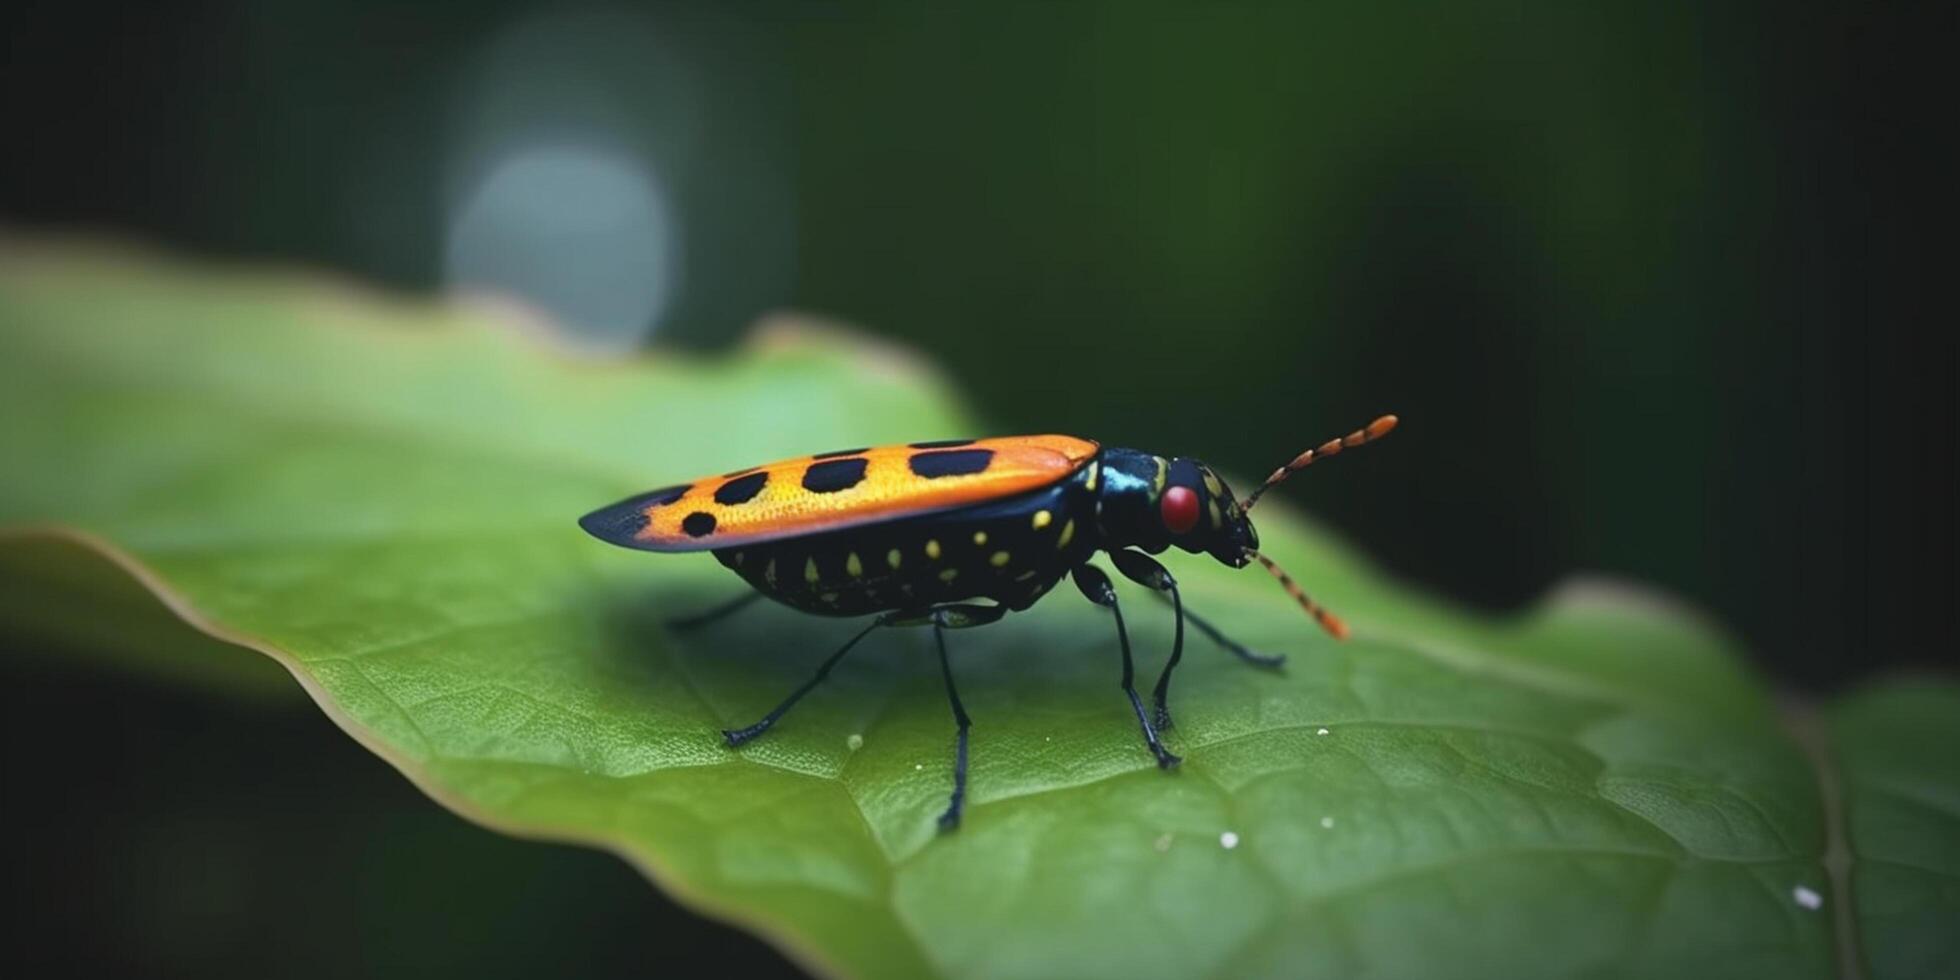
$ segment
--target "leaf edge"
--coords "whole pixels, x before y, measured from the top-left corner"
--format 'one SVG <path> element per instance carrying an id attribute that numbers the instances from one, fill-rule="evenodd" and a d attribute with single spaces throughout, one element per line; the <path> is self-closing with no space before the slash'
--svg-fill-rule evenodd
<path id="1" fill-rule="evenodd" d="M 689 910 L 757 936 L 802 969 L 819 977 L 846 977 L 849 972 L 791 930 L 764 919 L 750 917 L 739 907 L 693 889 L 652 855 L 639 853 L 629 846 L 567 828 L 528 825 L 493 816 L 452 793 L 419 764 L 401 754 L 339 708 L 329 693 L 307 673 L 299 660 L 273 642 L 213 622 L 196 609 L 155 570 L 124 549 L 89 531 L 63 525 L 0 526 L 0 548 L 15 540 L 50 540 L 71 545 L 91 554 L 128 576 L 182 623 L 212 639 L 263 655 L 287 671 L 312 703 L 343 733 L 402 775 L 417 790 L 442 807 L 475 825 L 516 839 L 588 848 L 615 856 Z"/>

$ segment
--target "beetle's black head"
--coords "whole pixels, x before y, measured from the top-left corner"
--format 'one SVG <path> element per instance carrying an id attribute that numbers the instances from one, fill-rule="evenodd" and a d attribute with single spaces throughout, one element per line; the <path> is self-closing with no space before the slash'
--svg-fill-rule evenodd
<path id="1" fill-rule="evenodd" d="M 1206 464 L 1185 458 L 1168 459 L 1132 450 L 1106 449 L 1078 478 L 1095 494 L 1097 521 L 1105 550 L 1134 546 L 1156 554 L 1173 544 L 1193 553 L 1207 553 L 1235 569 L 1258 561 L 1312 618 L 1337 639 L 1347 637 L 1348 627 L 1314 600 L 1274 561 L 1258 551 L 1258 536 L 1246 514 L 1262 494 L 1313 462 L 1382 437 L 1397 426 L 1397 416 L 1384 415 L 1367 426 L 1303 452 L 1273 472 L 1242 504 Z"/>
<path id="2" fill-rule="evenodd" d="M 1259 544 L 1256 532 L 1228 485 L 1201 461 L 1180 457 L 1170 459 L 1133 450 L 1111 448 L 1103 451 L 1084 477 L 1098 497 L 1099 523 L 1106 548 L 1137 547 L 1155 555 L 1173 545 L 1188 552 L 1208 554 L 1231 567 L 1247 566 Z"/>

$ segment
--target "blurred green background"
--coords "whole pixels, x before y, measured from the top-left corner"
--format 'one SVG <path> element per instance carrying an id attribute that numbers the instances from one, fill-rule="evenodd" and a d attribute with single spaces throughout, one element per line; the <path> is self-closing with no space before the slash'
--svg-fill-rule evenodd
<path id="1" fill-rule="evenodd" d="M 919 349 L 953 376 L 998 431 L 1061 431 L 1208 460 L 1248 478 L 1385 410 L 1406 421 L 1392 443 L 1289 484 L 1284 493 L 1345 532 L 1400 575 L 1468 603 L 1511 610 L 1581 569 L 1651 581 L 1702 603 L 1743 634 L 1761 670 L 1787 686 L 1823 692 L 1889 667 L 1943 662 L 1955 647 L 1956 351 L 1926 206 L 1953 170 L 1925 112 L 1935 14 L 1857 4 L 1048 4 L 781 3 L 616 5 L 289 3 L 39 7 L 10 15 L 0 87 L 9 125 L 0 221 L 16 229 L 108 231 L 224 259 L 307 264 L 404 291 L 496 291 L 545 310 L 597 351 L 726 347 L 769 310 L 812 310 Z M 294 907 L 344 935 L 365 920 L 424 922 L 348 961 L 317 951 L 320 974 L 456 967 L 442 915 L 481 921 L 493 899 L 539 950 L 591 949 L 593 969 L 630 967 L 701 949 L 781 965 L 755 943 L 688 920 L 606 858 L 500 842 L 432 809 L 315 716 L 275 725 L 212 706 L 207 725 L 261 731 L 337 787 L 302 807 L 355 839 L 411 840 L 425 871 L 377 870 L 382 885 L 348 896 L 339 872 L 269 845 L 240 860 L 229 908 Z M 122 698 L 167 772 L 257 771 L 181 730 L 124 680 L 57 681 L 11 666 L 47 697 Z M 250 827 L 291 814 L 282 797 L 211 775 L 170 786 Z M 68 880 L 60 865 L 14 883 L 73 897 L 75 913 L 127 924 L 129 949 L 152 950 L 139 908 L 105 912 L 88 901 L 116 869 Z M 174 924 L 185 959 L 132 959 L 208 973 L 235 947 Z M 150 767 L 135 767 L 74 807 L 148 807 Z M 85 825 L 71 843 L 95 847 L 130 825 Z M 529 960 L 488 956 L 483 973 L 517 973 Z M 426 881 L 492 882 L 429 894 Z"/>

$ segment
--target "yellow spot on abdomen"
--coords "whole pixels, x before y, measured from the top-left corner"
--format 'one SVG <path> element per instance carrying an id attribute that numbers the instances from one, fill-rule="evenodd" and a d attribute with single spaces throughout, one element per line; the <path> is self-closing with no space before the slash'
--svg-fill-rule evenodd
<path id="1" fill-rule="evenodd" d="M 1011 560 L 1011 556 L 1009 552 L 1005 551 L 996 551 L 990 558 L 990 564 L 997 568 L 1005 567 Z"/>
<path id="2" fill-rule="evenodd" d="M 1050 524 L 1052 520 L 1052 516 L 1049 510 L 1044 509 L 1038 511 L 1033 515 L 1032 522 L 1032 527 L 1036 530 L 1041 530 Z"/>
<path id="3" fill-rule="evenodd" d="M 899 549 L 894 548 L 889 551 L 886 557 L 889 567 L 894 570 L 900 569 L 901 563 L 901 553 Z"/>
<path id="4" fill-rule="evenodd" d="M 1088 473 L 1085 483 L 1085 489 L 1092 491 L 1096 491 L 1099 475 L 1099 462 L 1092 462 L 1089 467 Z"/>
<path id="5" fill-rule="evenodd" d="M 976 531 L 973 536 L 973 541 L 976 546 L 983 546 L 987 543 L 988 537 L 987 532 L 983 531 Z"/>
<path id="6" fill-rule="evenodd" d="M 941 555 L 941 547 L 939 543 L 936 539 L 929 539 L 925 546 L 925 553 L 929 560 L 937 560 Z"/>
<path id="7" fill-rule="evenodd" d="M 813 556 L 806 560 L 805 574 L 806 582 L 813 586 L 818 583 L 820 578 L 816 562 Z"/>
<path id="8" fill-rule="evenodd" d="M 954 568 L 948 568 L 939 573 L 939 578 L 942 582 L 951 583 L 958 575 L 958 569 Z"/>
<path id="9" fill-rule="evenodd" d="M 862 576 L 863 572 L 862 564 L 858 555 L 854 552 L 847 554 L 846 567 L 847 573 L 854 578 Z"/>
<path id="10" fill-rule="evenodd" d="M 1066 521 L 1060 534 L 1056 546 L 1058 550 L 1064 549 L 1068 546 L 1072 539 L 1074 530 L 1074 523 L 1072 518 Z"/>

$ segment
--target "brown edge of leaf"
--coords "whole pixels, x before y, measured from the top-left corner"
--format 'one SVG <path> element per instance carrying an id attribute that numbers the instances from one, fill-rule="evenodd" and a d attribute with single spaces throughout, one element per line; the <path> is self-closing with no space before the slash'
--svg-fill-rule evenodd
<path id="1" fill-rule="evenodd" d="M 297 659 L 270 641 L 210 621 L 147 564 L 100 537 L 73 527 L 42 525 L 38 527 L 0 527 L 0 548 L 13 539 L 48 539 L 68 542 L 117 566 L 187 625 L 213 639 L 265 655 L 284 668 L 331 721 L 363 747 L 392 766 L 424 795 L 466 820 L 511 838 L 595 849 L 619 858 L 689 908 L 759 936 L 804 969 L 818 976 L 848 976 L 846 971 L 785 929 L 748 917 L 734 904 L 727 904 L 691 889 L 653 857 L 601 837 L 550 827 L 529 827 L 495 817 L 454 796 L 412 760 L 405 758 L 340 708 Z"/>
<path id="2" fill-rule="evenodd" d="M 843 977 L 849 973 L 791 932 L 746 916 L 740 908 L 688 887 L 650 855 L 602 837 L 563 827 L 522 825 L 501 819 L 450 793 L 415 761 L 403 756 L 343 711 L 298 659 L 274 643 L 215 623 L 198 611 L 153 569 L 118 546 L 87 531 L 64 526 L 0 527 L 0 547 L 10 540 L 41 539 L 66 542 L 101 557 L 131 577 L 188 626 L 212 638 L 265 655 L 288 671 L 318 708 L 348 736 L 401 773 L 417 789 L 438 804 L 473 823 L 514 838 L 586 847 L 615 855 L 691 909 L 759 936 L 802 968 L 820 976 Z"/>

